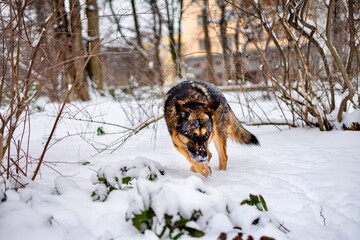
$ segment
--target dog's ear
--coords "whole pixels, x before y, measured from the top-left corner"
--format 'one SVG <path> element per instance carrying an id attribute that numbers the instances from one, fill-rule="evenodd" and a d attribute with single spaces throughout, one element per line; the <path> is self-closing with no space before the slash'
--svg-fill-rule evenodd
<path id="1" fill-rule="evenodd" d="M 186 119 L 188 118 L 190 114 L 187 108 L 183 105 L 182 101 L 178 101 L 175 103 L 175 107 L 177 115 L 178 115 L 183 118 Z"/>
<path id="2" fill-rule="evenodd" d="M 221 103 L 217 100 L 214 100 L 210 101 L 207 105 L 207 107 L 208 111 L 206 111 L 210 114 L 213 114 L 214 111 L 216 111 L 220 104 Z"/>

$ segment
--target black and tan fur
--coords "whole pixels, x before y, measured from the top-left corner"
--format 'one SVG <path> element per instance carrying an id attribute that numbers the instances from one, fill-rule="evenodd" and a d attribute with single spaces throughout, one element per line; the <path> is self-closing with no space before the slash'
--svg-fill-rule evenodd
<path id="1" fill-rule="evenodd" d="M 257 138 L 243 127 L 232 111 L 223 94 L 217 88 L 210 84 L 200 81 L 184 81 L 169 90 L 164 100 L 164 112 L 166 123 L 174 145 L 179 152 L 184 155 L 191 165 L 191 170 L 198 172 L 204 176 L 210 176 L 211 170 L 207 164 L 210 160 L 212 155 L 208 148 L 209 143 L 213 141 L 219 155 L 219 170 L 226 170 L 228 157 L 226 150 L 226 142 L 228 137 L 239 143 L 260 145 Z"/>

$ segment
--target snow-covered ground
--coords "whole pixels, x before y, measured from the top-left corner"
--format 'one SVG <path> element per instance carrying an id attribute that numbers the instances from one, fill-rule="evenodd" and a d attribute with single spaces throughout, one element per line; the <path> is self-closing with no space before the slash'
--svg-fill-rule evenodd
<path id="1" fill-rule="evenodd" d="M 156 235 L 148 230 L 143 235 L 132 225 L 131 214 L 151 205 L 159 222 L 165 212 L 171 214 L 189 218 L 193 210 L 201 210 L 202 216 L 196 221 L 191 221 L 185 226 L 205 231 L 204 239 L 217 239 L 221 232 L 226 232 L 231 240 L 240 230 L 233 227 L 241 227 L 241 231 L 254 237 L 267 236 L 279 239 L 357 239 L 360 234 L 360 136 L 358 132 L 341 131 L 321 132 L 316 129 L 290 129 L 284 126 L 280 130 L 272 126 L 247 127 L 260 141 L 262 147 L 250 147 L 228 142 L 228 171 L 218 171 L 217 166 L 217 156 L 214 146 L 210 146 L 214 156 L 211 163 L 213 171 L 212 177 L 206 178 L 189 171 L 189 164 L 173 147 L 163 119 L 157 123 L 156 130 L 151 126 L 132 138 L 121 148 L 113 152 L 107 151 L 98 154 L 94 147 L 101 147 L 116 141 L 120 136 L 118 127 L 94 122 L 79 121 L 74 119 L 86 119 L 90 116 L 97 121 L 129 126 L 128 119 L 135 118 L 122 112 L 131 106 L 133 114 L 141 108 L 149 109 L 150 100 L 139 105 L 123 104 L 103 98 L 98 98 L 86 104 L 76 103 L 68 106 L 67 113 L 56 130 L 53 142 L 67 136 L 52 146 L 45 155 L 45 162 L 37 179 L 18 191 L 6 190 L 7 201 L 0 203 L 0 239 L 8 240 L 91 239 L 157 239 Z M 95 184 L 101 169 L 109 175 L 119 174 L 119 166 L 127 165 L 129 170 L 132 162 L 139 167 L 132 172 L 140 179 L 132 181 L 133 189 L 113 190 L 104 201 L 93 201 L 92 193 L 102 184 Z M 54 120 L 51 115 L 59 108 L 55 105 L 47 104 L 44 112 L 34 114 L 31 119 L 30 152 L 33 158 L 39 157 Z M 268 211 L 258 211 L 255 206 L 240 205 L 241 201 L 248 198 L 249 194 L 262 195 L 266 200 Z M 235 113 L 240 117 L 242 112 L 233 95 L 227 94 Z M 156 181 L 143 180 L 150 168 L 159 174 Z M 263 106 L 270 118 L 282 115 L 277 111 Z M 96 135 L 97 127 L 103 127 L 105 135 Z M 161 108 L 155 108 L 156 113 L 161 115 Z M 183 235 L 181 239 L 193 239 L 187 235 Z M 161 175 L 157 169 L 166 172 Z"/>

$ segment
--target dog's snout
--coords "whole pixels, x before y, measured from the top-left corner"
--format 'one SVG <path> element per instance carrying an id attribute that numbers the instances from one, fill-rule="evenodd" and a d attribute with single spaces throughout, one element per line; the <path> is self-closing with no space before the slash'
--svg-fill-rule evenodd
<path id="1" fill-rule="evenodd" d="M 208 158 L 207 160 L 207 157 L 203 157 L 199 156 L 195 159 L 196 161 L 197 162 L 202 163 L 207 162 Z"/>
<path id="2" fill-rule="evenodd" d="M 208 159 L 208 155 L 206 150 L 204 149 L 198 149 L 200 150 L 196 151 L 196 161 L 202 163 L 202 162 L 206 162 Z"/>
<path id="3" fill-rule="evenodd" d="M 207 157 L 207 153 L 206 150 L 202 150 L 200 151 L 199 152 L 199 156 L 203 157 Z"/>

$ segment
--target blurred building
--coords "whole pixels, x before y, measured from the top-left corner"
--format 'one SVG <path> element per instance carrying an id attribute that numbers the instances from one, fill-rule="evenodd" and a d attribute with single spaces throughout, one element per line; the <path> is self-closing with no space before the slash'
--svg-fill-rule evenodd
<path id="1" fill-rule="evenodd" d="M 221 2 L 227 2 L 219 0 L 208 0 L 208 22 L 209 36 L 211 43 L 211 49 L 213 60 L 213 66 L 217 84 L 221 85 L 225 85 L 229 83 L 249 81 L 255 83 L 264 80 L 264 71 L 271 67 L 273 71 L 281 65 L 279 58 L 276 57 L 277 52 L 272 42 L 268 41 L 268 37 L 266 32 L 257 21 L 255 17 L 254 19 L 245 18 L 241 11 L 232 5 L 227 4 L 225 17 L 227 22 L 227 42 L 226 44 L 230 53 L 231 69 L 233 73 L 230 79 L 225 73 L 225 68 L 223 58 L 223 52 L 220 40 L 220 22 L 222 14 L 218 4 Z M 185 68 L 187 74 L 192 75 L 196 79 L 204 79 L 206 70 L 206 51 L 204 41 L 204 36 L 202 12 L 204 0 L 185 0 L 182 27 L 182 55 L 184 56 Z M 274 5 L 273 1 L 265 0 L 262 6 L 264 8 L 270 8 Z M 251 5 L 243 2 L 247 1 L 239 1 L 239 6 L 243 9 L 251 9 Z M 280 28 L 274 31 L 279 39 L 284 38 Z M 264 58 L 269 59 L 267 66 L 262 65 Z M 249 22 L 253 23 L 249 26 Z"/>
<path id="2" fill-rule="evenodd" d="M 266 79 L 266 75 L 281 74 L 281 60 L 279 53 L 256 17 L 251 17 L 251 14 L 243 14 L 243 9 L 250 12 L 254 10 L 248 1 L 238 1 L 237 6 L 230 5 L 228 1 L 218 0 L 208 0 L 208 13 L 207 17 L 212 56 L 215 81 L 216 85 L 241 84 L 248 82 L 257 83 Z M 188 79 L 196 79 L 207 80 L 207 65 L 202 11 L 204 0 L 184 0 L 182 23 L 182 42 L 181 53 L 184 71 Z M 129 81 L 135 80 L 140 85 L 153 85 L 158 83 L 152 81 L 149 63 L 145 62 L 141 55 L 131 48 L 113 47 L 105 47 L 103 51 L 102 60 L 104 72 L 109 86 L 120 86 L 129 85 Z M 168 36 L 163 32 L 161 49 L 162 73 L 165 84 L 173 84 L 175 73 L 168 47 L 169 43 Z M 230 77 L 226 73 L 221 42 L 220 23 L 222 16 L 219 2 L 227 3 L 225 17 L 227 22 L 226 35 L 226 44 L 230 59 L 229 63 L 232 73 Z M 274 10 L 274 1 L 263 0 L 261 6 L 268 18 L 269 12 L 273 11 L 274 19 L 276 18 L 276 10 Z M 273 31 L 280 43 L 286 46 L 287 42 L 281 28 L 274 24 Z"/>

